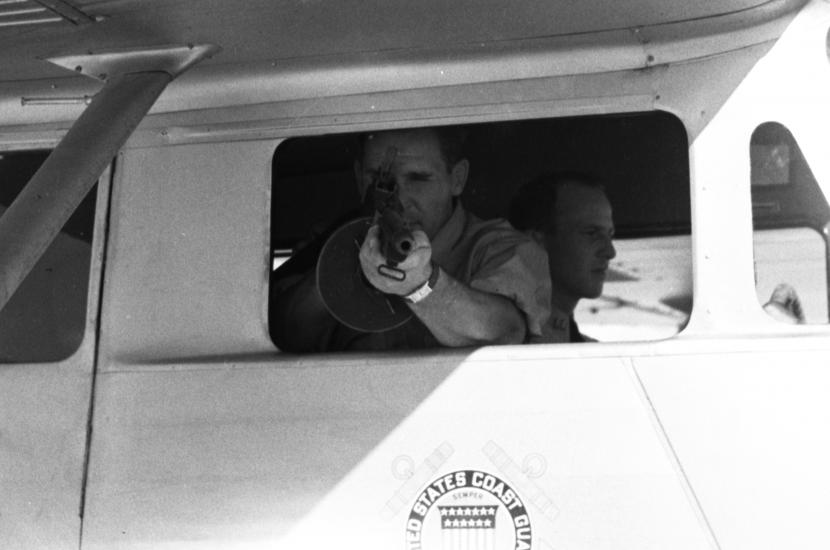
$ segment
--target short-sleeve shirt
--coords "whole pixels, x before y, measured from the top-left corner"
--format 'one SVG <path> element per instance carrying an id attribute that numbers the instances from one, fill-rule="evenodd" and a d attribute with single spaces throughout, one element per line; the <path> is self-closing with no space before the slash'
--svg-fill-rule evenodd
<path id="1" fill-rule="evenodd" d="M 504 219 L 482 220 L 467 211 L 458 203 L 449 219 L 431 242 L 433 260 L 449 275 L 474 289 L 487 293 L 500 295 L 510 299 L 523 314 L 526 322 L 528 340 L 542 335 L 542 327 L 549 320 L 551 289 L 546 252 L 528 237 L 514 228 Z M 328 351 L 347 350 L 378 350 L 427 348 L 441 346 L 428 329 L 416 316 L 397 328 L 378 333 L 360 332 L 339 324 L 328 336 L 328 341 L 322 347 Z"/>

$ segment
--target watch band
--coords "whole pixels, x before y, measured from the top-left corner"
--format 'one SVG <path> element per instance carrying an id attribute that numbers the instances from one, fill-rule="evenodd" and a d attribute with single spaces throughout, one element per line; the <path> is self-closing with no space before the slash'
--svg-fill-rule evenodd
<path id="1" fill-rule="evenodd" d="M 437 283 L 440 272 L 440 267 L 433 260 L 431 263 L 432 271 L 427 281 L 418 287 L 408 295 L 403 296 L 403 299 L 409 303 L 416 304 L 420 302 L 430 295 Z"/>

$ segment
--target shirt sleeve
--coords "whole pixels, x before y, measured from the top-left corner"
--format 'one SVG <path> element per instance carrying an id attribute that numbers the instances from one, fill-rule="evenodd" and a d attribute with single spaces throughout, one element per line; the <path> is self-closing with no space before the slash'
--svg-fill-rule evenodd
<path id="1" fill-rule="evenodd" d="M 489 231 L 477 242 L 473 252 L 470 286 L 480 291 L 504 296 L 512 300 L 525 317 L 528 333 L 527 338 L 542 335 L 542 328 L 550 316 L 551 287 L 547 254 L 540 246 L 524 235 L 508 226 Z"/>

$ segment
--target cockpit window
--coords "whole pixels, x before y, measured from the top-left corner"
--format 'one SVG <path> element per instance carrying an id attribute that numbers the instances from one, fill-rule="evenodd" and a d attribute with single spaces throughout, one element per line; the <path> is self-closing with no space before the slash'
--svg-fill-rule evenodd
<path id="1" fill-rule="evenodd" d="M 88 195 L 8 302 L 0 311 L 0 362 L 10 363 L 58 361 L 71 355 L 78 347 L 83 339 L 86 319 L 91 251 L 97 185 Z M 4 213 L 47 157 L 49 151 L 0 152 L 0 217 Z"/>
<path id="2" fill-rule="evenodd" d="M 478 220 L 508 220 L 547 257 L 547 268 L 534 275 L 537 288 L 547 285 L 546 306 L 559 312 L 542 323 L 541 334 L 527 335 L 530 342 L 580 341 L 571 336 L 604 341 L 645 340 L 671 337 L 685 325 L 692 304 L 688 141 L 685 130 L 677 117 L 660 112 L 492 123 L 440 128 L 451 144 L 442 148 L 440 166 L 456 166 L 457 159 L 466 159 L 466 184 L 454 202 Z M 318 268 L 322 250 L 337 228 L 362 215 L 374 216 L 375 206 L 362 201 L 386 161 L 400 188 L 430 187 L 436 177 L 429 162 L 408 166 L 409 173 L 427 174 L 416 181 L 394 170 L 406 163 L 409 141 L 400 141 L 402 131 L 416 137 L 434 129 L 399 130 L 393 141 L 387 131 L 288 139 L 278 147 L 273 160 L 272 235 L 273 270 L 271 279 L 270 330 L 279 348 L 285 325 L 300 326 L 289 317 L 274 316 L 276 296 L 305 278 L 307 286 L 320 280 L 308 274 Z M 404 199 L 403 217 L 418 216 L 426 204 L 437 213 L 444 203 Z M 358 283 L 349 283 L 323 294 L 356 294 L 364 291 Z M 364 239 L 361 233 L 344 253 L 356 257 Z M 418 335 L 416 348 L 438 345 L 427 336 Z M 360 263 L 352 260 L 347 269 L 360 271 Z M 533 315 L 530 307 L 521 310 L 527 319 Z M 484 263 L 490 259 L 489 252 L 481 252 Z M 551 203 L 548 188 L 556 189 Z M 460 144 L 450 134 L 463 136 Z M 375 171 L 363 169 L 368 162 Z"/>
<path id="3" fill-rule="evenodd" d="M 768 314 L 783 322 L 797 324 L 811 324 L 828 323 L 827 251 L 830 226 L 830 207 L 794 137 L 787 127 L 777 122 L 767 122 L 758 126 L 751 136 L 750 147 L 756 288 L 759 300 Z"/>

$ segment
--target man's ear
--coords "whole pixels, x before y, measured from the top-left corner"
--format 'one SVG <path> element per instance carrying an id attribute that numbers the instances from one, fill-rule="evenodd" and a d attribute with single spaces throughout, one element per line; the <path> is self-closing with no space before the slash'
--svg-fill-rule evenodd
<path id="1" fill-rule="evenodd" d="M 452 196 L 459 196 L 464 190 L 467 180 L 469 172 L 469 161 L 465 158 L 457 162 L 452 169 L 451 175 L 452 179 Z"/>

